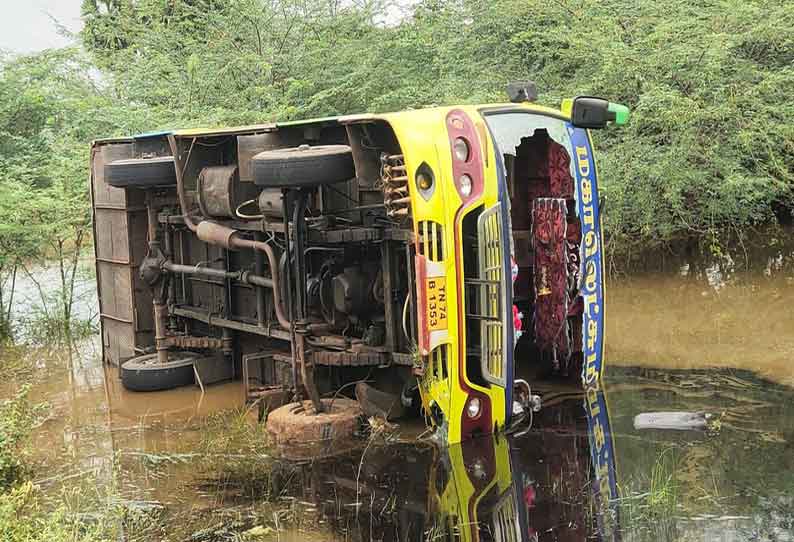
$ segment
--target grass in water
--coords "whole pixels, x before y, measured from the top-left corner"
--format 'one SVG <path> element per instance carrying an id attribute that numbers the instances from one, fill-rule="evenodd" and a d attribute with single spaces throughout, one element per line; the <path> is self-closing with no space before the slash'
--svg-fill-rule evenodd
<path id="1" fill-rule="evenodd" d="M 679 500 L 679 484 L 675 474 L 678 467 L 677 452 L 674 448 L 667 448 L 658 455 L 645 482 L 641 482 L 641 489 L 637 487 L 621 487 L 620 492 L 621 496 L 619 505 L 621 517 L 621 529 L 631 533 L 635 540 L 678 540 L 675 516 Z"/>

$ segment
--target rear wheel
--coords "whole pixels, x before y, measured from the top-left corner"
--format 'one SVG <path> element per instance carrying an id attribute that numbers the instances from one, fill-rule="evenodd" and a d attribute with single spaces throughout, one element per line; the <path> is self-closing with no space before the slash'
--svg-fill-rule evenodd
<path id="1" fill-rule="evenodd" d="M 324 145 L 316 146 L 303 145 L 299 147 L 271 150 L 257 154 L 252 159 L 252 167 L 254 182 L 260 186 L 272 188 L 304 188 L 346 181 L 355 177 L 355 170 L 350 147 L 345 145 Z"/>
<path id="2" fill-rule="evenodd" d="M 163 157 L 143 158 L 118 160 L 106 164 L 104 169 L 105 180 L 109 185 L 122 188 L 146 188 L 160 186 L 168 186 L 176 184 L 175 162 L 172 156 L 161 156 Z"/>
<path id="3" fill-rule="evenodd" d="M 155 391 L 172 389 L 181 386 L 194 384 L 194 362 L 199 358 L 198 354 L 190 352 L 172 352 L 169 356 L 169 361 L 165 363 L 160 363 L 157 358 L 157 354 L 149 354 L 132 358 L 121 365 L 121 380 L 124 387 L 132 391 Z"/>
<path id="4" fill-rule="evenodd" d="M 354 436 L 359 427 L 362 413 L 358 403 L 350 399 L 340 397 L 332 399 L 323 399 L 322 403 L 325 411 L 319 414 L 314 411 L 311 400 L 298 403 L 290 403 L 274 410 L 267 416 L 267 429 L 273 439 L 278 453 L 288 459 L 300 459 L 328 457 L 350 449 L 358 445 Z"/>

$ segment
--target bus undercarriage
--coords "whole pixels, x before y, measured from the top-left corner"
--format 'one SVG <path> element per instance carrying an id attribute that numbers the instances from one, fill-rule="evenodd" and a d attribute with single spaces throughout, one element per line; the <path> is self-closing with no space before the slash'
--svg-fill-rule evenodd
<path id="1" fill-rule="evenodd" d="M 595 379 L 600 374 L 603 323 L 600 230 L 595 170 L 587 132 L 559 114 L 523 107 L 440 109 L 381 116 L 344 117 L 231 129 L 158 133 L 96 142 L 92 148 L 91 183 L 104 361 L 119 367 L 121 380 L 129 390 L 150 391 L 241 377 L 247 397 L 267 413 L 289 402 L 288 426 L 306 427 L 312 437 L 325 442 L 334 431 L 350 432 L 361 412 L 390 420 L 419 413 L 456 440 L 474 435 L 463 426 L 487 433 L 505 428 L 514 416 L 538 406 L 521 376 L 536 371 Z M 600 99 L 592 111 L 600 114 L 613 105 Z"/>

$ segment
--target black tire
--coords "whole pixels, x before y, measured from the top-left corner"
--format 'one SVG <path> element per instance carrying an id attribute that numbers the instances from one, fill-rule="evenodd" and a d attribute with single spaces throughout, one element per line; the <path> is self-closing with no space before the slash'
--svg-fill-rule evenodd
<path id="1" fill-rule="evenodd" d="M 167 363 L 158 363 L 156 354 L 149 354 L 135 357 L 123 363 L 121 367 L 121 380 L 124 387 L 132 391 L 155 391 L 172 389 L 177 387 L 194 384 L 194 371 L 193 364 L 199 355 L 189 352 L 171 352 Z"/>
<path id="2" fill-rule="evenodd" d="M 128 188 L 144 188 L 176 185 L 176 179 L 175 163 L 172 156 L 164 156 L 160 157 L 117 160 L 104 165 L 105 183 L 115 187 Z"/>
<path id="3" fill-rule="evenodd" d="M 279 188 L 313 187 L 321 185 L 347 181 L 355 177 L 355 170 L 350 147 L 345 145 L 327 145 L 315 146 L 301 145 L 300 147 L 271 150 L 260 153 L 251 158 L 254 183 L 262 187 Z"/>

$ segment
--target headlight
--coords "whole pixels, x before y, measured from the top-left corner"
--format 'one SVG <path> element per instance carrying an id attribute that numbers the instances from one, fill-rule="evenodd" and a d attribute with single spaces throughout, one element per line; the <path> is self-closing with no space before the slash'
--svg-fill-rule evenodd
<path id="1" fill-rule="evenodd" d="M 463 162 L 467 162 L 469 160 L 470 150 L 469 144 L 467 140 L 461 137 L 459 137 L 454 140 L 453 147 L 455 158 Z"/>
<path id="2" fill-rule="evenodd" d="M 429 190 L 432 186 L 432 180 L 430 176 L 423 172 L 419 172 L 416 176 L 417 187 L 421 190 Z"/>
<path id="3" fill-rule="evenodd" d="M 428 202 L 434 193 L 434 175 L 432 170 L 426 162 L 423 162 L 417 169 L 415 173 L 415 181 L 419 194 Z"/>
<path id="4" fill-rule="evenodd" d="M 468 174 L 464 174 L 459 177 L 458 182 L 458 189 L 461 195 L 465 198 L 469 197 L 472 191 L 472 178 Z"/>

